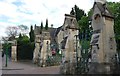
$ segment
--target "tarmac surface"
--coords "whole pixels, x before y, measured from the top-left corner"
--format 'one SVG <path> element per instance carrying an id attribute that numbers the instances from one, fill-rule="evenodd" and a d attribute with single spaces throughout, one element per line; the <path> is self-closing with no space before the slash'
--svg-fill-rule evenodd
<path id="1" fill-rule="evenodd" d="M 2 62 L 2 68 L 1 67 L 0 70 L 2 69 L 2 75 L 3 74 L 59 74 L 59 66 L 55 66 L 45 67 L 39 67 L 31 61 L 30 60 L 28 61 L 29 60 L 24 61 L 20 61 L 14 62 L 9 59 L 8 60 L 8 64 L 7 62 L 8 66 L 6 68 L 5 66 L 6 62 L 5 61 L 5 55 L 1 60 L 0 58 L 0 62 Z"/>

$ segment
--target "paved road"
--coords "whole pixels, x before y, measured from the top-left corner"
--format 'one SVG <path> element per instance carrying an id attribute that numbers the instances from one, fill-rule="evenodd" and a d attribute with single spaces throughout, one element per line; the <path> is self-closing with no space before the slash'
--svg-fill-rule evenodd
<path id="1" fill-rule="evenodd" d="M 22 63 L 17 63 L 9 62 L 7 69 L 6 67 L 3 67 L 2 73 L 5 74 L 59 74 L 59 67 L 58 66 L 46 67 L 42 67 L 44 68 L 40 67 L 39 67 L 26 63 L 22 62 L 24 63 L 20 62 Z"/>
<path id="2" fill-rule="evenodd" d="M 2 73 L 5 74 L 59 74 L 59 66 L 44 67 L 39 67 L 36 65 L 31 62 L 33 61 L 25 61 L 17 62 L 13 62 L 9 60 L 8 65 L 8 67 L 3 66 L 5 65 L 5 58 L 3 58 L 2 61 L 3 65 L 2 63 Z"/>

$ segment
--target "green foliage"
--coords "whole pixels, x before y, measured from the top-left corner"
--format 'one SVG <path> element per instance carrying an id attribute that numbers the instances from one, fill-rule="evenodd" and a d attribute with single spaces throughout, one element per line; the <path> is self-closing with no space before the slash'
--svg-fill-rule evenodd
<path id="1" fill-rule="evenodd" d="M 31 43 L 32 42 L 34 42 L 35 38 L 33 27 L 32 25 L 31 28 L 29 29 L 31 29 L 29 33 Z M 35 25 L 36 25 L 36 24 L 35 23 Z"/>
<path id="2" fill-rule="evenodd" d="M 82 9 L 78 9 L 80 8 L 76 5 L 74 6 L 75 12 L 75 13 L 77 21 L 79 21 L 82 17 L 83 15 L 84 17 L 85 13 Z"/>
<path id="3" fill-rule="evenodd" d="M 6 55 L 6 51 L 9 51 L 7 52 L 9 57 L 11 57 L 11 46 L 13 46 L 9 43 L 8 45 L 8 43 L 4 43 L 3 46 L 3 50 Z"/>
<path id="4" fill-rule="evenodd" d="M 78 21 L 82 18 L 81 17 L 86 15 L 84 11 L 85 10 L 79 9 L 80 8 L 76 5 L 75 5 L 70 12 L 71 15 L 75 15 L 76 16 L 76 20 Z"/>
<path id="5" fill-rule="evenodd" d="M 91 19 L 93 12 L 93 10 L 91 8 L 89 12 L 88 10 L 88 18 Z"/>
<path id="6" fill-rule="evenodd" d="M 79 8 L 76 4 L 73 9 L 72 7 L 72 9 L 70 13 L 71 15 L 75 15 L 76 17 L 77 22 L 78 22 L 79 27 L 80 31 L 79 29 L 80 35 L 81 35 L 80 39 L 82 39 L 86 38 L 90 40 L 90 35 L 89 22 L 89 16 L 86 15 L 84 11 L 85 10 L 79 9 Z M 85 36 L 82 37 L 83 34 Z M 91 13 L 91 12 L 90 11 L 90 13 Z"/>
<path id="7" fill-rule="evenodd" d="M 22 36 L 21 34 L 21 38 L 19 34 L 19 38 L 17 40 L 17 44 L 19 45 L 23 44 L 24 45 L 30 42 L 29 37 L 25 35 Z"/>
<path id="8" fill-rule="evenodd" d="M 90 48 L 90 41 L 85 40 L 81 40 L 83 41 L 80 41 L 80 43 L 82 47 L 82 49 L 86 49 L 86 50 Z"/>
<path id="9" fill-rule="evenodd" d="M 90 42 L 86 40 L 84 40 L 80 41 L 80 43 L 82 48 L 81 49 L 81 56 L 82 56 L 79 62 L 77 63 L 80 65 L 78 65 L 76 73 L 79 74 L 86 74 L 88 71 L 88 62 L 89 54 L 89 50 L 88 50 L 90 47 Z"/>
<path id="10" fill-rule="evenodd" d="M 80 30 L 80 32 L 84 31 L 89 29 L 89 24 L 88 17 L 87 16 L 83 16 L 82 15 L 81 20 L 78 21 L 79 26 Z"/>
<path id="11" fill-rule="evenodd" d="M 45 31 L 46 30 L 48 30 L 48 19 L 46 19 Z"/>
<path id="12" fill-rule="evenodd" d="M 20 32 L 19 37 L 19 39 L 22 39 L 22 36 Z"/>
<path id="13" fill-rule="evenodd" d="M 79 26 L 80 30 L 79 33 L 80 31 L 81 39 L 86 39 L 90 40 L 91 36 L 90 34 L 89 21 L 87 16 L 82 16 L 81 20 L 78 21 Z"/>
<path id="14" fill-rule="evenodd" d="M 23 35 L 19 35 L 19 38 L 17 40 L 17 59 L 20 60 L 27 60 L 25 59 L 30 60 L 32 60 L 33 56 L 34 46 L 34 42 L 30 42 L 30 40 L 28 36 L 25 35 L 21 36 Z"/>

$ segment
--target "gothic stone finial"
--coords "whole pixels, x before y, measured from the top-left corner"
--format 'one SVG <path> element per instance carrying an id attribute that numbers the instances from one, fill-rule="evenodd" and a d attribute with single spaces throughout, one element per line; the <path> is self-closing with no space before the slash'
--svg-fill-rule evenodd
<path id="1" fill-rule="evenodd" d="M 96 0 L 93 2 L 99 2 L 103 4 L 107 3 L 106 2 L 106 0 Z"/>

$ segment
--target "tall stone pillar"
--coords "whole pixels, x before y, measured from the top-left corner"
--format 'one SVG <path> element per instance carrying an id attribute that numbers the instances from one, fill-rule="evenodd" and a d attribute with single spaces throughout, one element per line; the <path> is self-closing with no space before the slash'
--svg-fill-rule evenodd
<path id="1" fill-rule="evenodd" d="M 41 51 L 40 62 L 39 62 L 41 66 L 45 67 L 46 65 L 47 67 L 47 62 L 46 61 L 48 60 L 48 56 L 49 56 L 53 55 L 51 54 L 50 45 L 50 40 L 43 40 L 43 45 L 41 49 Z"/>
<path id="2" fill-rule="evenodd" d="M 34 63 L 38 63 L 39 56 L 40 54 L 39 55 L 40 48 L 40 44 L 41 43 L 37 42 L 35 43 L 35 47 L 33 55 L 33 61 Z"/>
<path id="3" fill-rule="evenodd" d="M 116 52 L 116 44 L 114 34 L 114 19 L 112 15 L 107 8 L 106 4 L 106 0 L 95 0 L 95 2 L 93 8 L 92 23 L 93 32 L 90 45 L 91 45 L 91 61 L 89 71 L 89 73 L 94 74 L 108 74 L 112 73 L 112 71 L 114 67 L 115 58 Z"/>
<path id="4" fill-rule="evenodd" d="M 62 59 L 62 61 L 60 69 L 60 72 L 64 74 L 75 74 L 77 64 L 77 60 L 78 61 L 81 55 L 80 49 L 80 45 L 78 35 L 79 34 L 77 22 L 75 16 L 71 15 L 65 14 L 65 19 L 62 30 L 63 32 L 63 40 L 61 42 L 62 56 L 63 54 Z M 78 57 L 78 60 L 77 59 Z"/>
<path id="5" fill-rule="evenodd" d="M 16 40 L 12 41 L 14 42 L 12 45 L 12 52 L 11 53 L 12 61 L 17 61 L 17 41 Z"/>

